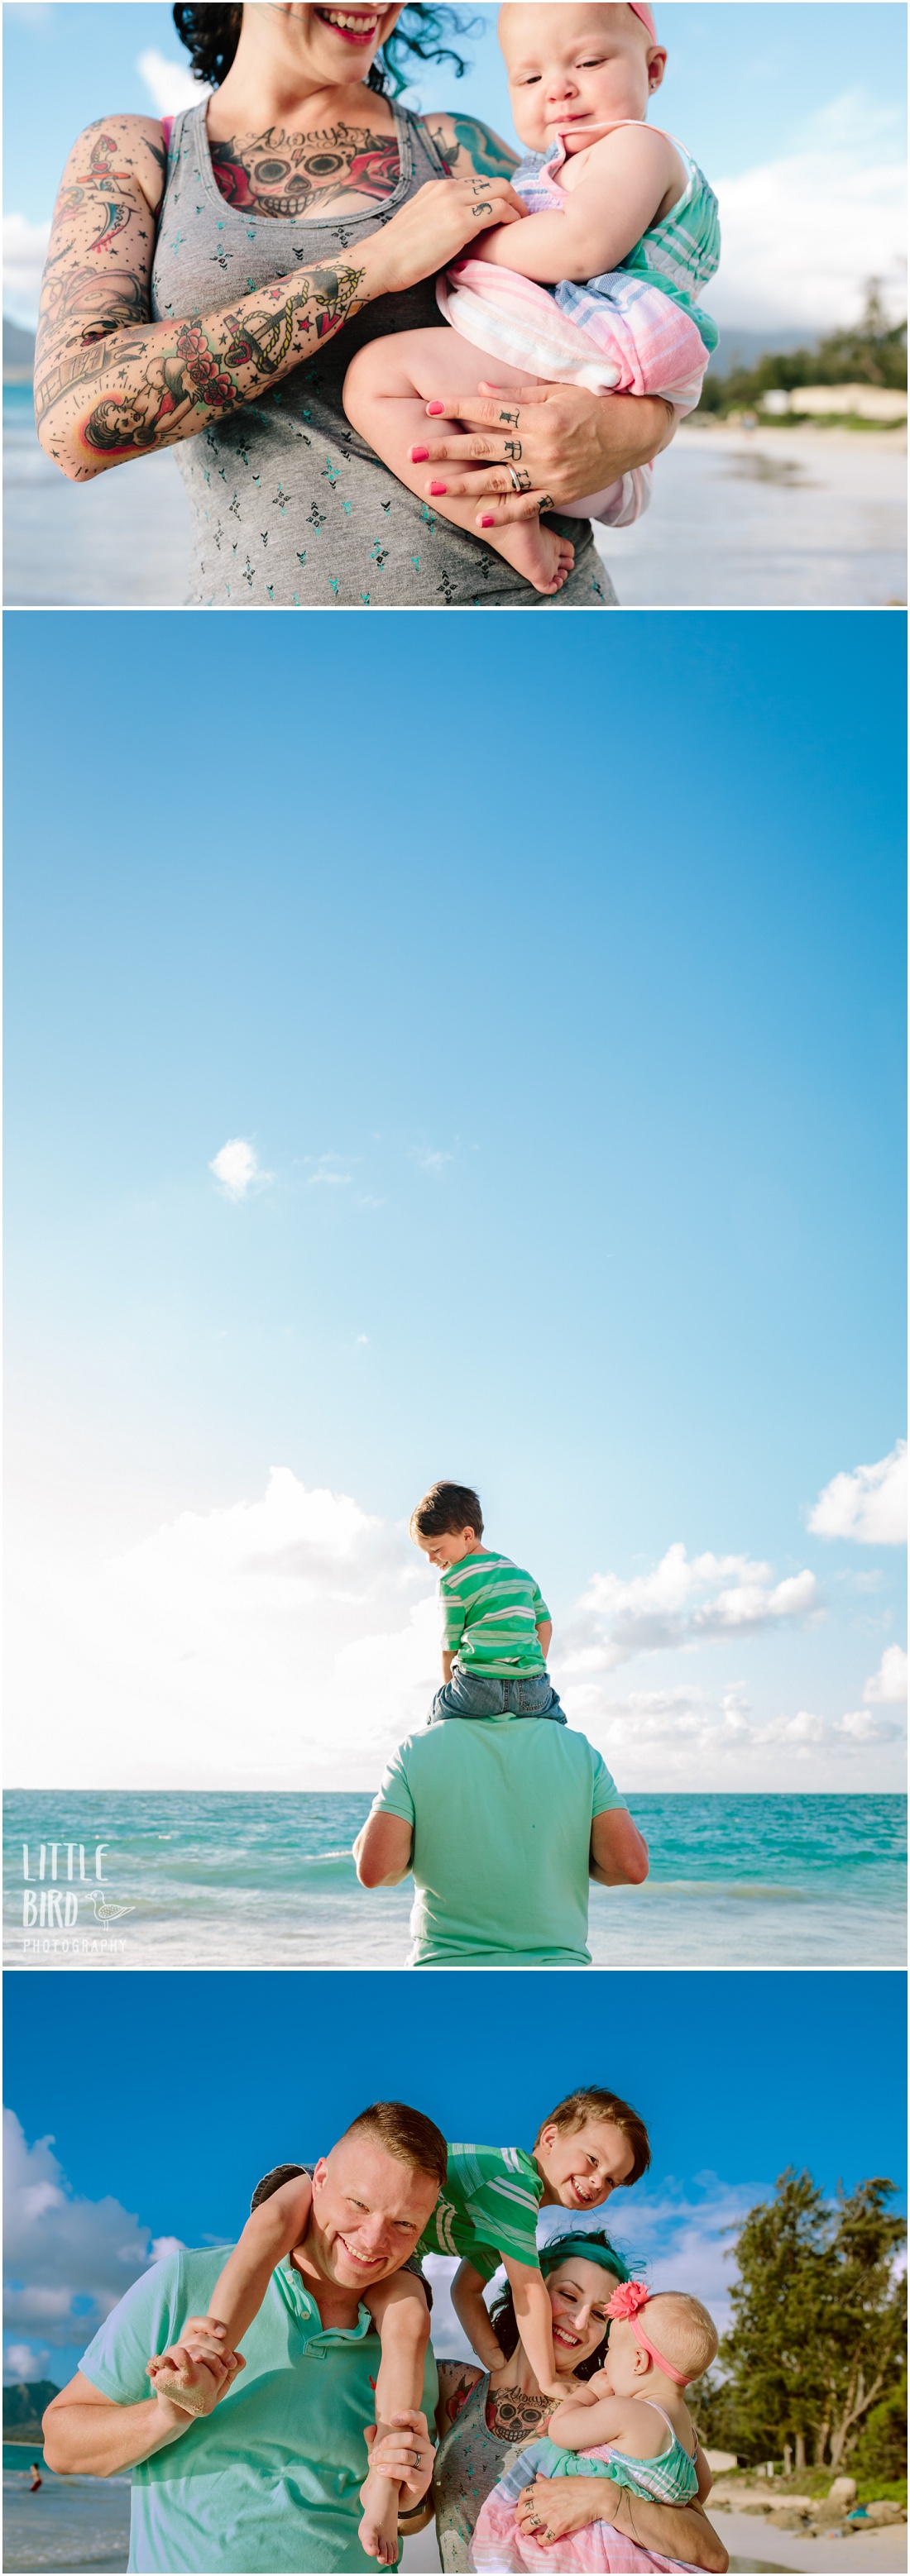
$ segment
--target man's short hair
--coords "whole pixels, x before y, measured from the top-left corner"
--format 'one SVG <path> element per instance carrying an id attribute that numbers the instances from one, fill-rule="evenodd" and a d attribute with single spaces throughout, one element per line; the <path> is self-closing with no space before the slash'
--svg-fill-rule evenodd
<path id="1" fill-rule="evenodd" d="M 474 1490 L 443 1479 L 432 1486 L 412 1513 L 409 1528 L 412 1537 L 436 1537 L 471 1527 L 479 1540 L 483 1532 L 483 1518 L 479 1498 Z"/>
<path id="2" fill-rule="evenodd" d="M 626 2179 L 626 2187 L 630 2187 L 647 2171 L 651 2161 L 651 2148 L 646 2127 L 639 2115 L 621 2098 L 602 2088 L 591 2086 L 577 2089 L 556 2106 L 541 2124 L 534 2143 L 536 2147 L 544 2129 L 552 2125 L 566 2134 L 575 2134 L 591 2120 L 608 2121 L 622 2133 L 633 2152 L 633 2167 Z"/>
<path id="3" fill-rule="evenodd" d="M 439 2190 L 444 2186 L 447 2168 L 447 2148 L 445 2139 L 436 2125 L 423 2114 L 407 2105 L 391 2100 L 370 2105 L 351 2122 L 343 2136 L 370 2135 L 393 2157 L 435 2181 Z"/>

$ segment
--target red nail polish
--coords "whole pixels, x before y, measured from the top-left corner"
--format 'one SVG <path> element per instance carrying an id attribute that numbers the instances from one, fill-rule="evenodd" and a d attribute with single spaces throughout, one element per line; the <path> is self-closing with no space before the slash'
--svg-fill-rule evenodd
<path id="1" fill-rule="evenodd" d="M 440 401 L 433 401 L 428 403 L 426 407 L 429 414 L 436 415 L 442 415 L 444 411 L 444 404 Z"/>
<path id="2" fill-rule="evenodd" d="M 429 452 L 426 447 L 416 446 L 410 450 L 410 461 L 417 462 L 428 461 L 429 456 Z"/>
<path id="3" fill-rule="evenodd" d="M 482 527 L 486 528 L 495 525 L 494 514 L 483 515 L 480 523 Z"/>
<path id="4" fill-rule="evenodd" d="M 445 483 L 437 481 L 431 481 L 429 487 L 430 496 L 438 496 L 445 495 L 447 491 L 447 487 Z"/>

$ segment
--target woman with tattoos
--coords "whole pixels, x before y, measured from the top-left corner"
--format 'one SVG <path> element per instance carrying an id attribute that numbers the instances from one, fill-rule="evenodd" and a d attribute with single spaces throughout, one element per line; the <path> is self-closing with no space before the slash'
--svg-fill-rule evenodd
<path id="1" fill-rule="evenodd" d="M 368 337 L 426 327 L 435 317 L 434 276 L 486 229 L 519 220 L 524 211 L 508 180 L 516 158 L 484 125 L 452 115 L 415 116 L 396 105 L 402 61 L 448 59 L 438 10 L 277 4 L 256 0 L 249 6 L 178 6 L 173 13 L 201 80 L 218 82 L 168 126 L 147 116 L 114 116 L 87 130 L 71 152 L 58 198 L 45 272 L 35 374 L 36 419 L 44 451 L 76 482 L 159 448 L 174 446 L 190 502 L 193 535 L 189 604 L 219 606 L 605 605 L 612 595 L 589 538 L 578 547 L 574 572 L 555 602 L 541 599 L 513 569 L 400 486 L 345 418 L 340 393 L 350 358 Z M 653 457 L 672 430 L 664 402 L 618 397 L 607 407 L 579 388 L 554 386 L 530 413 L 523 472 L 542 506 L 571 500 Z M 456 462 L 473 492 L 515 496 L 494 400 L 479 397 L 472 413 L 482 434 L 459 437 Z M 464 400 L 451 411 L 465 422 L 473 410 Z"/>
<path id="2" fill-rule="evenodd" d="M 491 2308 L 497 2339 L 507 2360 L 495 2371 L 436 2358 L 440 2393 L 437 2421 L 438 2443 L 432 2493 L 442 2570 L 465 2572 L 472 2567 L 471 2540 L 480 2511 L 514 2454 L 540 2435 L 552 2405 L 541 2393 L 520 2341 L 511 2293 L 507 2290 Z M 615 2538 L 609 2555 L 618 2570 L 656 2571 L 681 2565 L 721 2572 L 727 2565 L 726 2553 L 700 2510 L 644 2504 L 617 2486 L 603 2503 L 606 2480 L 577 2478 L 552 2482 L 538 2479 L 523 2501 L 523 2511 L 541 2546 L 541 2569 L 547 2569 L 547 2544 L 565 2530 L 610 2521 Z M 607 2307 L 617 2282 L 628 2279 L 625 2263 L 601 2230 L 554 2238 L 539 2254 L 551 2302 L 557 2370 L 569 2394 L 574 2381 L 585 2381 L 603 2365 L 609 2326 Z M 430 2519 L 430 2508 L 418 2508 L 401 2528 L 418 2531 Z M 573 2489 L 571 2499 L 546 2497 L 544 2490 L 553 2484 Z"/>

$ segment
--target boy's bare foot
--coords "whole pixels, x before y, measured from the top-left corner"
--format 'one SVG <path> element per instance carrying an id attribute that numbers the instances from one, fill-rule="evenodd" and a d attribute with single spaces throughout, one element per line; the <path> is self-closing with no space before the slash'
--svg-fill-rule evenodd
<path id="1" fill-rule="evenodd" d="M 358 2534 L 360 2545 L 366 2555 L 375 2559 L 381 2567 L 394 2567 L 398 2552 L 398 2490 L 388 2479 L 369 2476 L 360 2492 L 363 2512 Z"/>
<path id="2" fill-rule="evenodd" d="M 477 532 L 489 540 L 540 594 L 553 597 L 564 585 L 574 566 L 574 546 L 536 519 L 498 529 L 494 539 L 480 526 Z"/>

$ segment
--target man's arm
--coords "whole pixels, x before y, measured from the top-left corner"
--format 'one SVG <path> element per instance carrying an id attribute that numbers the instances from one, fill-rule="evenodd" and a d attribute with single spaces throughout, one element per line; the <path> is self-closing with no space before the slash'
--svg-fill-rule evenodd
<path id="1" fill-rule="evenodd" d="M 169 2400 L 154 2395 L 134 2405 L 122 2405 L 104 2395 L 80 2371 L 52 2401 L 43 2419 L 45 2459 L 49 2468 L 58 2475 L 82 2474 L 105 2478 L 139 2464 L 181 2437 L 188 2430 L 193 2419 Z"/>
<path id="2" fill-rule="evenodd" d="M 359 1882 L 367 1888 L 399 1885 L 410 1872 L 413 1844 L 413 1832 L 410 1823 L 394 1814 L 379 1811 L 370 1816 L 357 1838 L 353 1850 Z"/>
<path id="3" fill-rule="evenodd" d="M 648 1846 L 625 1808 L 619 1807 L 603 1812 L 593 1819 L 591 1832 L 589 1876 L 602 1885 L 642 1884 L 649 1874 Z"/>

